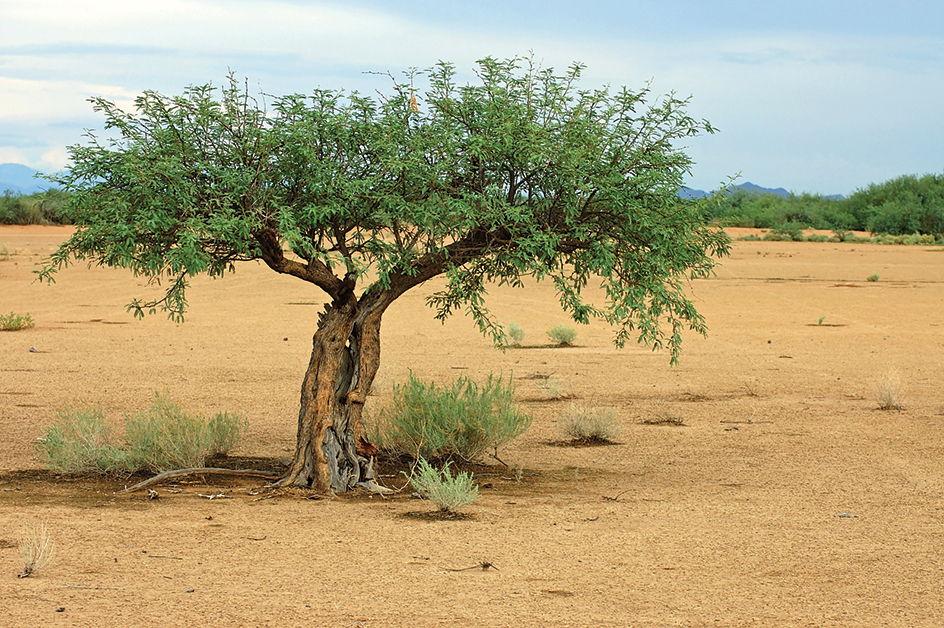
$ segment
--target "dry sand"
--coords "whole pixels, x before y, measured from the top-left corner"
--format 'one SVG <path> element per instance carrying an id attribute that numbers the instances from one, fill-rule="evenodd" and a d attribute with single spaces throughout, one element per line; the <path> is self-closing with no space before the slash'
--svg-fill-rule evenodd
<path id="1" fill-rule="evenodd" d="M 67 227 L 0 227 L 0 312 L 31 313 L 37 325 L 29 330 L 0 335 L 0 626 L 373 626 L 942 626 L 944 617 L 944 249 L 932 247 L 797 243 L 737 242 L 714 278 L 692 282 L 691 293 L 712 330 L 708 340 L 688 333 L 679 367 L 643 347 L 612 348 L 612 331 L 603 324 L 580 327 L 576 348 L 546 348 L 545 330 L 564 321 L 549 284 L 491 291 L 491 302 L 501 322 L 516 321 L 526 330 L 525 348 L 499 352 L 461 315 L 439 325 L 423 302 L 436 283 L 403 296 L 384 317 L 382 370 L 369 409 L 387 402 L 391 386 L 412 371 L 423 379 L 447 382 L 462 374 L 479 379 L 491 372 L 514 376 L 521 405 L 534 414 L 534 426 L 499 455 L 523 477 L 498 465 L 480 471 L 481 496 L 464 520 L 442 521 L 416 516 L 432 508 L 402 492 L 391 498 L 356 496 L 311 500 L 300 494 L 258 494 L 258 480 L 183 482 L 159 487 L 160 500 L 113 492 L 122 484 L 61 477 L 43 471 L 31 444 L 60 408 L 84 404 L 100 405 L 117 424 L 164 388 L 195 412 L 239 411 L 249 419 L 248 434 L 234 455 L 275 459 L 292 451 L 299 388 L 322 298 L 314 288 L 250 262 L 222 280 L 194 280 L 187 323 L 177 325 L 158 315 L 134 321 L 124 304 L 150 290 L 128 272 L 77 265 L 61 272 L 53 287 L 33 281 L 33 266 L 69 234 Z M 624 426 L 616 446 L 579 448 L 559 446 L 554 421 L 572 403 L 615 407 Z M 17 546 L 25 524 L 47 521 L 57 547 L 53 564 L 23 580 Z M 896 369 L 906 386 L 903 411 L 878 411 L 876 388 L 887 371 Z M 661 418 L 682 421 L 684 426 L 644 424 Z M 495 568 L 456 571 L 486 562 Z"/>

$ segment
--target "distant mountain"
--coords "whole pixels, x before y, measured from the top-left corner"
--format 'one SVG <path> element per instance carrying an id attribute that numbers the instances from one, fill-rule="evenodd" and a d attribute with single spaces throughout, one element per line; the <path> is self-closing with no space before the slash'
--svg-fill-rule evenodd
<path id="1" fill-rule="evenodd" d="M 701 190 L 692 189 L 687 187 L 682 186 L 679 191 L 679 195 L 682 199 L 689 200 L 696 199 L 700 199 L 708 196 L 708 193 Z"/>
<path id="2" fill-rule="evenodd" d="M 791 193 L 782 188 L 778 188 L 772 189 L 759 186 L 750 182 L 745 182 L 745 183 L 735 186 L 736 187 L 744 190 L 753 194 L 761 195 L 766 194 L 771 194 L 785 198 L 789 198 Z"/>
<path id="3" fill-rule="evenodd" d="M 36 171 L 22 164 L 10 163 L 0 164 L 0 194 L 8 190 L 15 193 L 30 194 L 43 191 L 55 186 L 43 179 L 34 179 Z"/>
<path id="4" fill-rule="evenodd" d="M 741 189 L 752 194 L 762 195 L 765 194 L 771 194 L 785 198 L 790 197 L 790 192 L 782 188 L 765 188 L 749 182 L 734 186 L 730 189 Z M 679 196 L 684 199 L 699 199 L 710 195 L 710 193 L 700 190 L 682 187 L 679 192 Z"/>

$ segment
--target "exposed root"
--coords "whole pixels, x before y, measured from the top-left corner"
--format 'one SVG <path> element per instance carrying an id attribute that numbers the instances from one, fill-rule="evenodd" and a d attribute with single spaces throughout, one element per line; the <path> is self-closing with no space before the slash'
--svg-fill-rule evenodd
<path id="1" fill-rule="evenodd" d="M 282 476 L 278 473 L 255 470 L 238 470 L 222 468 L 189 468 L 187 469 L 170 470 L 136 484 L 123 490 L 117 491 L 118 494 L 138 491 L 170 479 L 199 474 L 204 475 L 223 475 L 255 477 L 272 480 L 277 480 Z"/>

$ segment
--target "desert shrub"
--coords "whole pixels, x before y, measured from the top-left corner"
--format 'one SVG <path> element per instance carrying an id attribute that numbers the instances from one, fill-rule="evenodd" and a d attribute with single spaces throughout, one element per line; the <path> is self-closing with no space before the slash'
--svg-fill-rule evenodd
<path id="1" fill-rule="evenodd" d="M 823 234 L 811 234 L 806 237 L 806 241 L 820 243 L 830 242 L 830 236 Z"/>
<path id="2" fill-rule="evenodd" d="M 869 282 L 875 282 L 879 281 L 880 277 L 877 273 L 874 273 L 870 275 L 865 279 Z"/>
<path id="3" fill-rule="evenodd" d="M 154 401 L 147 411 L 130 415 L 126 420 L 126 437 L 129 448 L 129 456 L 136 466 L 158 472 L 181 468 L 202 467 L 209 455 L 226 454 L 237 443 L 244 423 L 239 416 L 226 413 L 219 414 L 208 421 L 199 415 L 192 415 L 171 399 L 168 393 L 156 392 Z"/>
<path id="4" fill-rule="evenodd" d="M 462 376 L 449 387 L 438 387 L 432 382 L 427 384 L 419 380 L 411 373 L 407 382 L 394 386 L 392 403 L 381 411 L 378 443 L 395 452 L 426 459 L 443 460 L 455 457 L 465 460 L 474 460 L 490 449 L 496 449 L 520 435 L 531 425 L 532 417 L 520 411 L 514 401 L 514 389 L 512 383 L 504 384 L 501 378 L 490 375 L 482 387 Z"/>
<path id="5" fill-rule="evenodd" d="M 0 331 L 17 331 L 34 327 L 34 322 L 32 318 L 29 314 L 19 315 L 12 311 L 9 315 L 4 315 L 0 314 Z"/>
<path id="6" fill-rule="evenodd" d="M 593 407 L 573 404 L 563 412 L 557 423 L 557 430 L 574 441 L 585 443 L 600 442 L 608 442 L 617 436 L 620 430 L 620 423 L 613 408 Z"/>
<path id="7" fill-rule="evenodd" d="M 5 261 L 9 259 L 10 255 L 9 249 L 6 244 L 0 244 L 0 261 Z"/>
<path id="8" fill-rule="evenodd" d="M 880 380 L 877 389 L 879 408 L 883 410 L 897 410 L 899 411 L 903 409 L 905 387 L 898 372 L 894 370 L 890 370 L 885 373 Z"/>
<path id="9" fill-rule="evenodd" d="M 577 331 L 574 327 L 566 325 L 558 325 L 547 331 L 546 333 L 553 343 L 562 346 L 571 346 L 575 340 L 577 335 Z"/>
<path id="10" fill-rule="evenodd" d="M 236 446 L 246 425 L 246 420 L 239 415 L 225 412 L 214 415 L 207 423 L 208 445 L 208 456 L 226 455 Z"/>
<path id="11" fill-rule="evenodd" d="M 513 321 L 509 323 L 507 330 L 507 334 L 510 340 L 510 345 L 517 347 L 521 346 L 525 335 L 524 329 L 516 322 Z"/>
<path id="12" fill-rule="evenodd" d="M 154 401 L 148 410 L 127 416 L 125 423 L 125 442 L 116 444 L 103 412 L 98 409 L 84 408 L 65 410 L 58 413 L 56 422 L 47 428 L 44 436 L 38 439 L 36 445 L 49 467 L 61 472 L 91 474 L 127 475 L 144 470 L 161 472 L 172 469 L 204 466 L 207 457 L 227 453 L 236 445 L 245 426 L 245 420 L 236 414 L 220 413 L 208 420 L 200 416 L 190 414 L 165 393 L 155 393 Z"/>
<path id="13" fill-rule="evenodd" d="M 452 513 L 475 500 L 478 496 L 478 488 L 473 483 L 472 473 L 460 472 L 453 476 L 450 471 L 450 463 L 446 463 L 441 472 L 436 470 L 426 459 L 420 458 L 416 468 L 409 478 L 411 486 L 422 497 L 429 500 L 436 505 L 441 512 Z"/>
<path id="14" fill-rule="evenodd" d="M 556 400 L 564 398 L 568 398 L 572 396 L 567 390 L 566 384 L 553 375 L 548 375 L 539 380 L 539 388 L 545 393 L 549 399 Z"/>
<path id="15" fill-rule="evenodd" d="M 804 241 L 803 231 L 804 225 L 796 222 L 785 222 L 772 229 L 762 238 L 767 241 Z"/>
<path id="16" fill-rule="evenodd" d="M 36 446 L 49 468 L 66 473 L 97 474 L 117 474 L 128 471 L 126 452 L 112 444 L 111 431 L 101 409 L 77 408 L 59 411 L 56 422 L 45 429 L 45 435 L 37 440 Z"/>
<path id="17" fill-rule="evenodd" d="M 50 537 L 46 524 L 44 523 L 36 526 L 26 525 L 24 535 L 19 545 L 19 552 L 25 569 L 17 576 L 24 579 L 36 571 L 48 565 L 53 558 L 55 546 Z"/>

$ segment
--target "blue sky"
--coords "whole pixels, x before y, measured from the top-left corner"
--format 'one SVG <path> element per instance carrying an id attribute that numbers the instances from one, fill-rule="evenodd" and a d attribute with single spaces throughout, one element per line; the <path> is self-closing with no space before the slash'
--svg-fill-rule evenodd
<path id="1" fill-rule="evenodd" d="M 691 95 L 690 114 L 710 120 L 720 133 L 692 139 L 686 147 L 696 162 L 688 184 L 695 188 L 712 189 L 732 175 L 768 187 L 827 194 L 843 193 L 904 174 L 944 173 L 944 2 L 803 1 L 780 2 L 655 0 L 651 1 L 526 2 L 482 0 L 476 2 L 363 0 L 346 2 L 293 0 L 0 0 L 0 163 L 16 161 L 46 172 L 66 166 L 66 146 L 82 141 L 83 128 L 100 129 L 102 122 L 85 99 L 97 94 L 127 105 L 146 88 L 176 94 L 191 84 L 220 83 L 230 69 L 257 88 L 272 94 L 306 92 L 316 87 L 354 89 L 367 93 L 386 88 L 388 79 L 364 73 L 428 67 L 441 59 L 457 63 L 461 77 L 469 77 L 474 61 L 487 55 L 502 57 L 532 54 L 546 67 L 564 68 L 575 60 L 586 64 L 585 85 L 639 88 L 651 79 L 654 92 Z"/>

